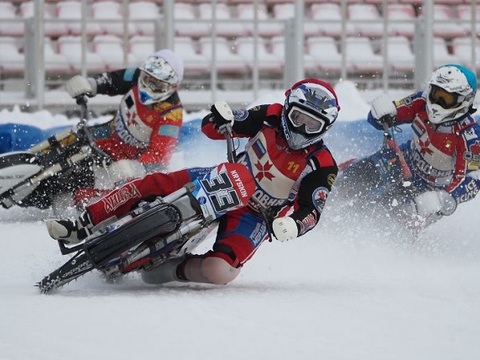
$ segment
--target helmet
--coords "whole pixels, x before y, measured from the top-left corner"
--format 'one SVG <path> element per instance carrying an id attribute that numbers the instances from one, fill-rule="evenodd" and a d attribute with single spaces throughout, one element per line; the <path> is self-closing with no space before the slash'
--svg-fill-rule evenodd
<path id="1" fill-rule="evenodd" d="M 284 134 L 288 144 L 291 149 L 296 150 L 302 149 L 321 140 L 323 136 L 336 120 L 340 108 L 336 94 L 331 85 L 321 80 L 312 78 L 308 78 L 296 83 L 285 93 L 286 97 L 281 118 L 281 123 Z"/>
<path id="2" fill-rule="evenodd" d="M 477 79 L 475 74 L 468 69 L 460 65 L 449 64 L 441 67 L 434 71 L 429 81 L 425 95 L 426 99 L 426 108 L 430 122 L 434 124 L 443 124 L 451 122 L 463 117 L 471 109 L 477 90 Z"/>
<path id="3" fill-rule="evenodd" d="M 140 73 L 138 83 L 140 97 L 140 101 L 145 105 L 150 105 L 154 103 L 166 100 L 176 91 L 179 84 L 183 79 L 183 61 L 179 56 L 169 49 L 163 49 L 148 57 L 140 67 Z"/>

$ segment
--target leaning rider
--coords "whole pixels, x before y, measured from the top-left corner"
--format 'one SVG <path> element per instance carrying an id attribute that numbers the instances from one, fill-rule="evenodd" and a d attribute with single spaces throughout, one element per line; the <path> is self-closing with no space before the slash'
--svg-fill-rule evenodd
<path id="1" fill-rule="evenodd" d="M 410 123 L 413 130 L 413 137 L 401 146 L 401 151 L 412 174 L 413 185 L 417 193 L 413 201 L 417 215 L 429 223 L 455 212 L 458 204 L 471 200 L 476 196 L 480 188 L 480 126 L 471 115 L 477 110 L 473 106 L 477 89 L 477 79 L 475 73 L 461 65 L 451 64 L 439 67 L 431 76 L 426 89 L 393 102 L 384 94 L 373 100 L 367 121 L 378 129 L 383 131 L 383 123 L 389 120 L 389 126 L 393 126 Z"/>
<path id="2" fill-rule="evenodd" d="M 338 117 L 339 106 L 337 96 L 331 85 L 321 80 L 310 78 L 298 82 L 286 91 L 284 104 L 274 103 L 234 111 L 233 136 L 249 138 L 249 142 L 239 160 L 252 174 L 256 183 L 255 200 L 248 206 L 229 212 L 221 218 L 213 249 L 201 255 L 189 254 L 166 262 L 150 271 L 144 271 L 141 276 L 145 282 L 155 284 L 177 281 L 218 284 L 227 284 L 237 277 L 243 265 L 251 258 L 262 243 L 269 238 L 268 227 L 272 228 L 273 235 L 280 241 L 292 240 L 312 230 L 318 223 L 337 173 L 336 162 L 322 139 Z M 112 216 L 121 216 L 130 210 L 142 199 L 169 193 L 201 175 L 198 168 L 167 174 L 158 172 L 128 183 L 87 208 L 80 218 L 75 220 L 48 220 L 47 225 L 50 236 L 58 240 L 72 243 L 79 242 L 89 234 L 93 226 Z M 229 121 L 213 106 L 210 113 L 203 119 L 202 130 L 210 139 L 224 139 L 223 128 Z M 261 214 L 259 203 L 270 210 L 273 219 L 267 219 Z M 124 194 L 121 202 L 114 202 L 120 191 Z"/>

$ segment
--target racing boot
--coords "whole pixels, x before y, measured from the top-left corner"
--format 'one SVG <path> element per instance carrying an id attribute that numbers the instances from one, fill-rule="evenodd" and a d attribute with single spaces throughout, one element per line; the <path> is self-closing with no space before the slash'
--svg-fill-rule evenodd
<path id="1" fill-rule="evenodd" d="M 65 242 L 66 244 L 73 245 L 79 243 L 89 235 L 92 233 L 93 224 L 89 214 L 87 211 L 83 211 L 77 219 L 73 220 L 69 219 L 64 220 L 58 219 L 50 219 L 46 220 L 46 224 L 47 228 L 49 234 L 53 239 Z"/>

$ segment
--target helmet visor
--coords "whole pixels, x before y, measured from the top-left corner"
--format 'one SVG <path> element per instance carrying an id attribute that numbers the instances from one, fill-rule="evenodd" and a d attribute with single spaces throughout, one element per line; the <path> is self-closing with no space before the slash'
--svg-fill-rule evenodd
<path id="1" fill-rule="evenodd" d="M 323 119 L 315 116 L 296 106 L 293 106 L 288 113 L 288 117 L 292 125 L 297 128 L 303 128 L 304 133 L 309 135 L 321 133 L 326 125 L 326 121 Z"/>
<path id="2" fill-rule="evenodd" d="M 172 88 L 172 85 L 158 79 L 152 76 L 144 71 L 142 71 L 140 75 L 139 80 L 141 84 L 144 89 L 148 89 L 151 93 L 155 93 L 162 94 L 168 91 Z"/>
<path id="3" fill-rule="evenodd" d="M 436 104 L 440 106 L 445 109 L 451 109 L 456 107 L 460 105 L 464 100 L 464 96 L 460 96 L 459 94 L 455 93 L 451 93 L 440 87 L 435 85 L 431 85 L 431 89 L 429 95 L 429 99 L 432 104 Z"/>

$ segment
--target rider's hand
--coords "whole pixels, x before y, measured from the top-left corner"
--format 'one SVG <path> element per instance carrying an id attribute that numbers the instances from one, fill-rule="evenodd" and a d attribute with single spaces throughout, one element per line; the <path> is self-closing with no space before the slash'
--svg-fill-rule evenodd
<path id="1" fill-rule="evenodd" d="M 232 126 L 234 121 L 234 117 L 232 111 L 226 102 L 222 101 L 218 101 L 213 105 L 212 105 L 210 110 L 211 112 L 210 116 L 212 123 L 213 121 L 214 126 L 217 130 L 221 131 L 227 126 Z"/>
<path id="2" fill-rule="evenodd" d="M 396 107 L 390 98 L 386 94 L 382 94 L 376 98 L 371 102 L 371 115 L 380 123 L 386 122 L 391 120 L 396 117 L 397 113 Z"/>
<path id="3" fill-rule="evenodd" d="M 97 85 L 96 81 L 92 78 L 86 78 L 80 75 L 76 75 L 67 81 L 65 85 L 66 90 L 71 97 L 74 98 L 79 97 L 77 96 L 87 95 L 91 97 L 96 95 L 97 89 Z"/>
<path id="4" fill-rule="evenodd" d="M 417 196 L 414 200 L 417 212 L 421 216 L 426 217 L 434 213 L 447 216 L 452 214 L 456 211 L 457 204 L 456 200 L 447 192 L 443 190 L 437 191 L 428 191 Z"/>
<path id="5" fill-rule="evenodd" d="M 283 242 L 294 239 L 298 236 L 298 229 L 296 223 L 294 219 L 288 216 L 284 217 L 281 217 L 274 219 L 272 224 L 272 228 L 274 235 L 279 241 Z"/>

